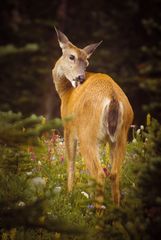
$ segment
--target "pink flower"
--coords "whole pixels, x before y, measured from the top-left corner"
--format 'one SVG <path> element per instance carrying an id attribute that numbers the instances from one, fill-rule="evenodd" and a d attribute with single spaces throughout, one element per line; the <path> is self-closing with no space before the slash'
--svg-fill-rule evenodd
<path id="1" fill-rule="evenodd" d="M 61 156 L 60 160 L 62 164 L 63 162 L 64 164 L 64 159 L 65 161 L 64 156 Z"/>
<path id="2" fill-rule="evenodd" d="M 103 170 L 107 178 L 108 177 L 110 176 L 110 171 L 105 167 L 104 166 Z"/>
<path id="3" fill-rule="evenodd" d="M 54 133 L 53 133 L 51 138 L 51 142 L 54 144 L 55 144 L 58 137 L 58 135 L 57 135 Z"/>

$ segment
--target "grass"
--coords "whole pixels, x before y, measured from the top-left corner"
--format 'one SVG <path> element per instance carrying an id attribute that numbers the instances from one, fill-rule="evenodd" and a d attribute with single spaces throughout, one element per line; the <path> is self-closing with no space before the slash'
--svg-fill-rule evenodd
<path id="1" fill-rule="evenodd" d="M 127 144 L 127 149 L 125 158 L 122 165 L 121 174 L 121 205 L 119 208 L 113 204 L 111 196 L 111 186 L 109 177 L 109 172 L 111 168 L 109 156 L 109 148 L 100 147 L 100 158 L 102 167 L 106 172 L 105 196 L 104 203 L 105 209 L 99 212 L 94 208 L 94 193 L 96 185 L 90 176 L 85 166 L 84 162 L 79 153 L 76 160 L 76 166 L 74 188 L 71 193 L 67 193 L 67 163 L 65 157 L 65 148 L 63 139 L 53 129 L 53 124 L 47 127 L 42 119 L 33 117 L 22 120 L 21 115 L 10 114 L 1 114 L 2 128 L 2 132 L 0 148 L 1 155 L 0 162 L 0 236 L 1 240 L 30 240 L 34 239 L 47 240 L 51 239 L 74 240 L 127 240 L 158 239 L 161 233 L 160 228 L 161 195 L 160 188 L 160 168 L 161 162 L 160 153 L 161 131 L 160 125 L 155 119 L 151 121 L 147 115 L 147 123 L 146 127 L 142 126 L 137 131 L 133 128 L 133 140 Z M 16 119 L 16 125 L 12 124 Z M 29 133 L 30 138 L 26 139 Z M 16 130 L 13 126 L 18 126 Z"/>
<path id="2" fill-rule="evenodd" d="M 7 232 L 8 239 L 40 239 L 44 240 L 49 239 L 93 239 L 93 235 L 96 236 L 101 230 L 102 218 L 97 213 L 93 206 L 93 192 L 95 183 L 90 178 L 89 174 L 81 157 L 78 155 L 76 160 L 75 181 L 74 189 L 72 193 L 67 193 L 67 165 L 66 160 L 64 157 L 65 148 L 63 139 L 54 131 L 51 133 L 39 138 L 39 145 L 34 147 L 28 145 L 25 150 L 28 155 L 28 161 L 29 168 L 21 173 L 21 166 L 19 176 L 17 176 L 17 183 L 15 179 L 15 186 L 11 184 L 10 188 L 11 194 L 14 190 L 16 201 L 15 202 L 16 206 L 21 207 L 26 206 L 40 199 L 45 199 L 45 201 L 40 219 L 51 218 L 64 220 L 64 226 L 72 226 L 72 228 L 78 228 L 86 234 L 86 238 L 84 235 L 68 235 L 56 232 L 47 231 L 42 229 L 35 230 L 22 228 L 17 228 L 16 232 Z M 134 171 L 136 163 L 138 160 L 135 151 L 138 143 L 141 149 L 141 141 L 128 143 L 125 160 L 124 160 L 121 173 L 121 188 L 122 206 L 126 205 L 126 198 L 130 195 L 131 189 L 135 188 L 135 183 L 137 178 Z M 105 196 L 105 200 L 104 204 L 107 208 L 103 211 L 107 214 L 109 209 L 114 207 L 111 198 L 110 179 L 107 177 L 106 181 Z M 109 151 L 108 147 L 105 149 L 101 146 L 100 151 L 102 167 L 110 169 Z M 7 239 L 6 234 L 6 230 L 2 234 L 2 240 Z M 15 190 L 17 188 L 21 189 L 21 193 Z"/>
<path id="3" fill-rule="evenodd" d="M 95 218 L 93 206 L 93 202 L 92 193 L 94 186 L 94 184 L 90 178 L 89 174 L 83 161 L 80 156 L 77 156 L 75 170 L 75 182 L 74 189 L 72 193 L 67 193 L 67 171 L 66 160 L 64 159 L 64 155 L 65 149 L 63 139 L 54 133 L 49 139 L 45 137 L 41 139 L 42 151 L 35 152 L 35 158 L 32 160 L 35 161 L 37 170 L 33 173 L 33 177 L 40 177 L 45 180 L 45 185 L 42 193 L 46 196 L 54 195 L 53 196 L 50 201 L 50 208 L 49 210 L 59 217 L 64 218 L 71 222 L 76 223 L 79 225 L 82 224 L 86 225 L 86 220 L 90 220 L 90 225 L 95 224 L 95 219 L 93 222 L 93 218 Z M 135 175 L 133 171 L 135 164 L 135 160 L 134 162 L 135 155 L 132 154 L 133 148 L 134 143 L 129 143 L 127 149 L 126 157 L 122 167 L 121 177 L 122 181 L 121 186 L 121 190 L 122 198 L 125 198 L 128 193 L 129 189 L 134 188 L 136 179 Z M 101 162 L 103 168 L 107 167 L 110 168 L 109 151 L 108 147 L 107 149 L 101 148 Z M 106 183 L 105 205 L 112 204 L 111 197 L 110 181 L 107 176 Z"/>

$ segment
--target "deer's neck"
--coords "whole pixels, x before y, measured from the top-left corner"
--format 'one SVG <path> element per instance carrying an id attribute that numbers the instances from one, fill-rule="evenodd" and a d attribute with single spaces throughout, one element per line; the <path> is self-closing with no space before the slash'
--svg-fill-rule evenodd
<path id="1" fill-rule="evenodd" d="M 62 58 L 60 58 L 55 65 L 54 69 L 52 71 L 53 78 L 56 90 L 58 93 L 61 99 L 62 99 L 63 95 L 67 92 L 73 88 L 69 80 L 64 76 L 63 71 L 61 68 L 61 63 L 60 65 L 61 59 Z"/>

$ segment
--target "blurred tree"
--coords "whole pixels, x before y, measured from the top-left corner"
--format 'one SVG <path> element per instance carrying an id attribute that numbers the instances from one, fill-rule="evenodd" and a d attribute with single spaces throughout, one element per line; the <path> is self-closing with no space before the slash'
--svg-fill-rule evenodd
<path id="1" fill-rule="evenodd" d="M 12 44 L 18 51 L 13 53 L 10 45 L 0 50 L 1 77 L 0 100 L 1 103 L 0 108 L 4 110 L 12 109 L 21 111 L 26 114 L 33 112 L 46 114 L 50 118 L 54 115 L 59 115 L 59 101 L 57 95 L 53 90 L 51 74 L 51 69 L 60 52 L 53 27 L 54 24 L 66 33 L 73 42 L 78 46 L 83 47 L 89 43 L 104 40 L 96 54 L 92 56 L 89 70 L 105 72 L 113 77 L 121 86 L 125 91 L 133 104 L 137 122 L 141 122 L 147 111 L 151 111 L 157 117 L 159 117 L 157 113 L 160 107 L 158 109 L 158 87 L 160 75 L 159 51 L 160 43 L 160 0 L 150 0 L 146 1 L 142 0 L 128 0 L 120 2 L 119 0 L 109 1 L 101 0 L 93 2 L 92 0 L 86 1 L 84 0 L 77 2 L 73 0 L 53 0 L 41 1 L 36 2 L 31 0 L 7 0 L 2 3 L 2 7 L 0 11 L 0 18 L 2 23 L 0 27 L 1 34 L 0 45 Z M 28 44 L 35 44 L 35 51 L 28 50 L 20 53 L 19 48 L 23 48 Z M 150 72 L 145 72 L 144 65 L 153 67 L 153 78 Z M 157 96 L 153 103 L 153 96 L 155 92 Z M 147 110 L 145 105 L 149 105 L 151 102 L 151 107 Z M 149 77 L 154 80 L 149 82 Z M 154 87 L 154 82 L 158 83 Z M 7 54 L 3 54 L 6 50 Z"/>
<path id="2" fill-rule="evenodd" d="M 0 19 L 3 23 L 0 27 L 1 36 L 0 44 L 1 42 L 0 53 L 0 65 L 2 69 L 0 79 L 1 83 L 0 92 L 0 110 L 7 111 L 11 109 L 15 111 L 20 111 L 26 115 L 33 113 L 48 115 L 48 108 L 51 106 L 54 110 L 54 116 L 58 111 L 58 98 L 55 97 L 54 86 L 52 83 L 51 74 L 51 70 L 54 62 L 54 58 L 56 51 L 54 51 L 54 27 L 58 5 L 58 1 L 49 1 L 44 3 L 43 1 L 36 2 L 30 1 L 7 0 L 2 4 L 2 8 L 0 11 Z M 14 23 L 11 15 L 14 8 L 19 13 L 21 21 Z M 47 98 L 49 93 L 52 97 L 52 101 L 48 102 Z M 14 24 L 17 27 L 10 27 Z"/>
<path id="3" fill-rule="evenodd" d="M 142 16 L 141 22 L 142 24 L 143 40 L 141 48 L 141 60 L 138 66 L 138 71 L 139 73 L 138 78 L 139 86 L 142 91 L 144 98 L 143 107 L 143 111 L 147 113 L 149 112 L 158 119 L 161 120 L 161 104 L 160 100 L 161 90 L 161 21 L 160 23 L 161 18 L 161 14 L 158 10 L 161 6 L 160 1 L 157 0 L 153 1 L 148 1 L 146 5 L 146 10 L 144 5 L 140 3 L 140 5 Z"/>
<path id="4" fill-rule="evenodd" d="M 6 231 L 16 229 L 20 232 L 22 232 L 22 226 L 25 231 L 29 229 L 44 229 L 51 233 L 55 232 L 71 234 L 81 234 L 85 232 L 80 228 L 72 225 L 54 216 L 54 214 L 48 214 L 49 199 L 54 197 L 52 193 L 45 195 L 45 179 L 39 176 L 33 176 L 32 173 L 38 174 L 40 170 L 37 161 L 31 158 L 30 148 L 36 147 L 38 152 L 42 152 L 42 147 L 39 139 L 43 133 L 48 132 L 55 127 L 59 127 L 62 121 L 54 120 L 46 123 L 44 118 L 33 115 L 25 119 L 21 114 L 16 114 L 12 112 L 0 112 L 0 207 L 0 239 L 24 239 L 22 238 L 3 238 L 7 235 Z M 39 194 L 39 190 L 43 190 L 44 194 Z M 30 237 L 33 234 L 29 231 Z"/>

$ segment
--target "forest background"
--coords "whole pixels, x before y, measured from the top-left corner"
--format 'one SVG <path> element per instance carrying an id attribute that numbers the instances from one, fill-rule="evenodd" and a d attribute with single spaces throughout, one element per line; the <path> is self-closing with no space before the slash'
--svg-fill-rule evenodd
<path id="1" fill-rule="evenodd" d="M 97 1 L 87 0 L 78 1 L 70 0 L 41 0 L 37 1 L 27 0 L 6 0 L 1 3 L 0 14 L 1 23 L 0 26 L 0 67 L 1 71 L 0 78 L 0 107 L 1 111 L 6 111 L 11 110 L 15 112 L 21 112 L 26 116 L 33 113 L 44 115 L 49 119 L 60 115 L 59 110 L 60 102 L 52 81 L 51 71 L 56 61 L 61 54 L 57 41 L 54 29 L 54 25 L 64 32 L 74 44 L 80 47 L 86 46 L 87 44 L 103 40 L 102 44 L 91 58 L 89 71 L 102 72 L 109 74 L 124 90 L 133 106 L 135 114 L 135 123 L 138 124 L 145 120 L 145 116 L 150 112 L 155 118 L 160 119 L 161 115 L 161 103 L 160 99 L 161 91 L 161 63 L 160 59 L 161 53 L 161 49 L 160 0 L 131 0 L 121 1 L 117 0 L 109 1 L 101 0 Z"/>
<path id="2" fill-rule="evenodd" d="M 69 0 L 41 0 L 37 1 L 29 0 L 5 0 L 1 2 L 0 13 L 0 240 L 33 240 L 65 239 L 130 240 L 160 240 L 161 232 L 161 142 L 161 12 L 161 0 L 111 0 L 83 0 L 79 1 Z M 76 161 L 75 188 L 71 194 L 67 194 L 66 184 L 67 178 L 64 140 L 61 133 L 62 123 L 60 119 L 60 101 L 55 89 L 51 75 L 51 71 L 61 52 L 57 40 L 54 26 L 63 31 L 76 46 L 83 47 L 89 44 L 103 40 L 103 42 L 92 56 L 88 70 L 98 72 L 107 73 L 119 84 L 128 97 L 133 107 L 135 115 L 134 123 L 130 131 L 130 136 L 125 158 L 122 165 L 121 174 L 121 208 L 114 206 L 111 200 L 110 180 L 109 176 L 111 165 L 109 158 L 109 149 L 100 148 L 100 158 L 103 169 L 107 175 L 106 182 L 104 208 L 104 213 L 101 217 L 95 209 L 93 195 L 95 183 L 91 184 L 89 174 L 83 161 L 79 154 Z"/>

